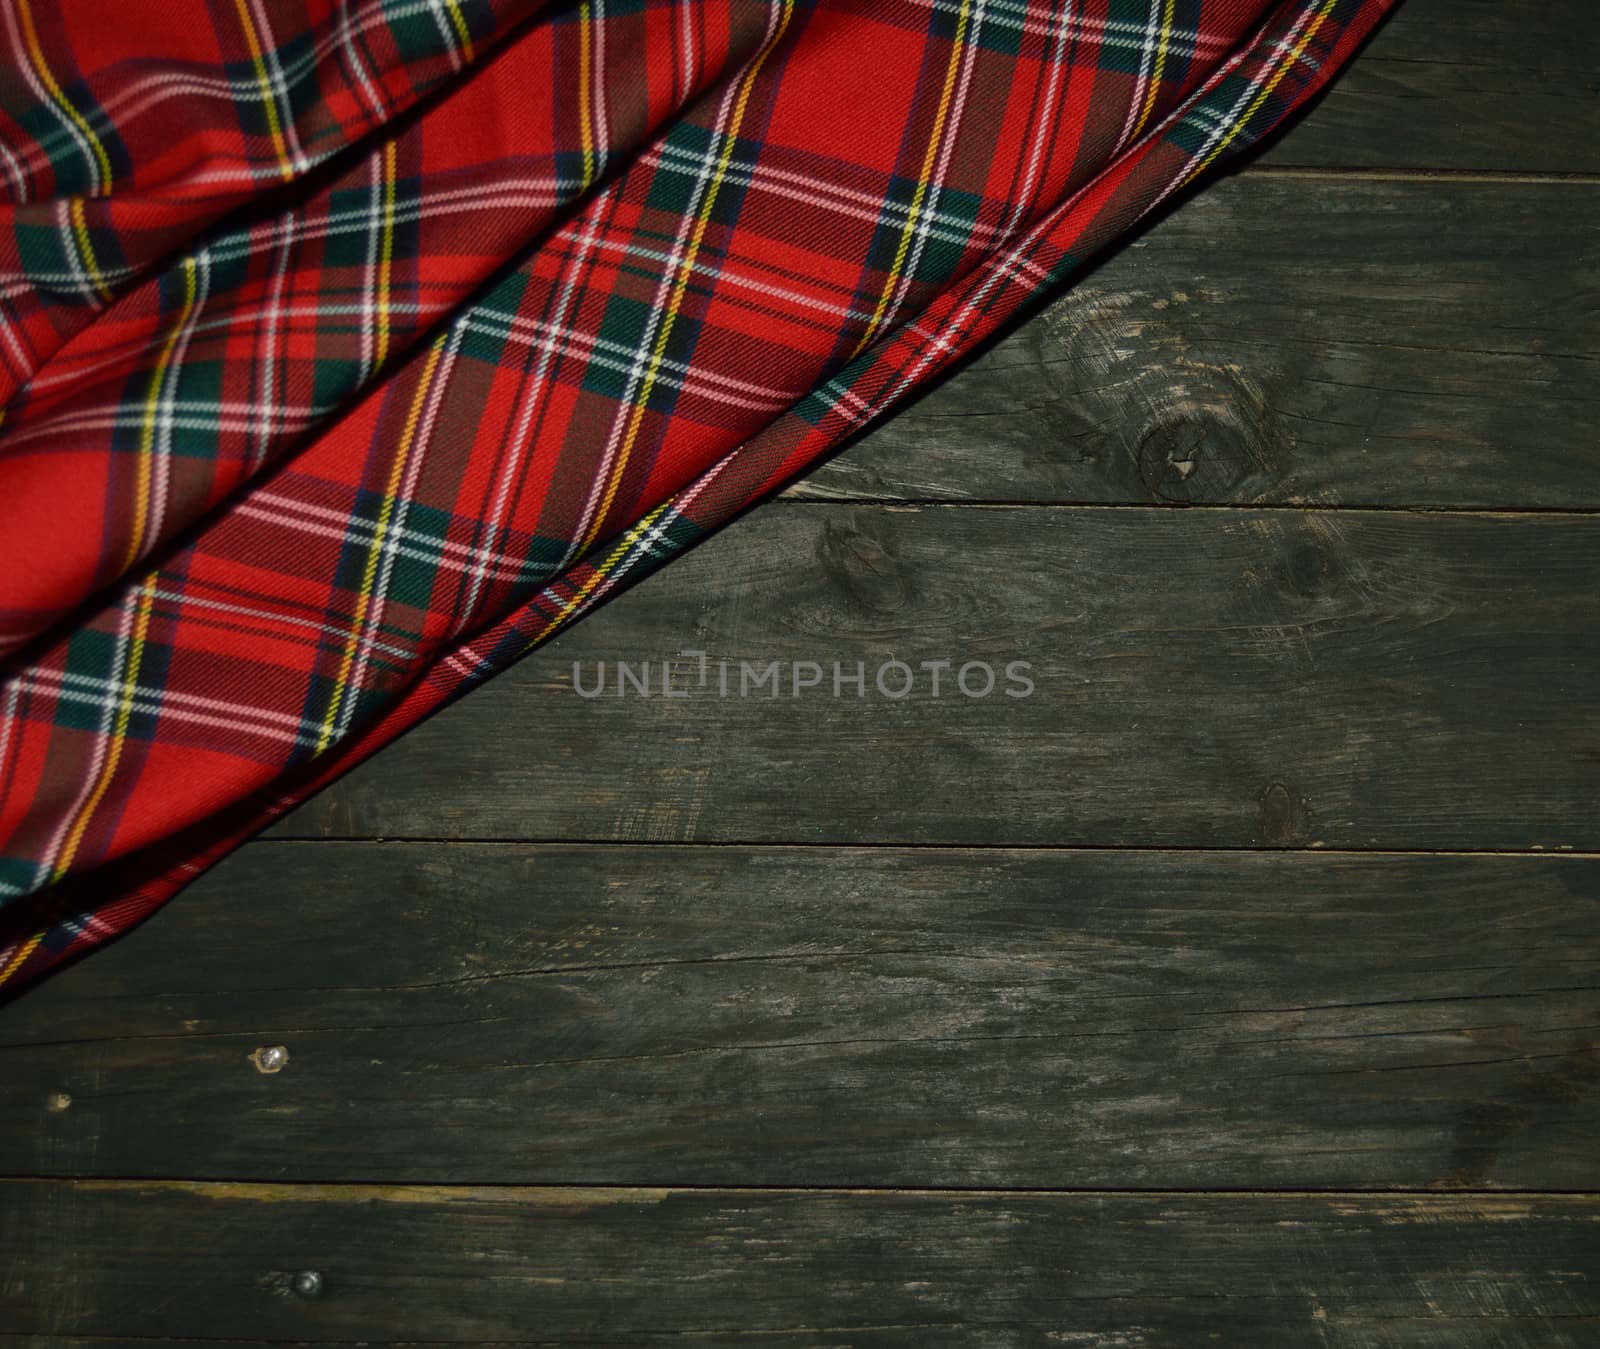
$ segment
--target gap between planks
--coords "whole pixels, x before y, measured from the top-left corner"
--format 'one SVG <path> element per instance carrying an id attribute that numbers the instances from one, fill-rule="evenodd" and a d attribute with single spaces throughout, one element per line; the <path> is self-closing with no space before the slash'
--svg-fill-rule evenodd
<path id="1" fill-rule="evenodd" d="M 1241 177 L 1254 176 L 1284 179 L 1338 179 L 1343 180 L 1429 182 L 1508 185 L 1535 185 L 1564 184 L 1582 186 L 1600 186 L 1600 174 L 1581 171 L 1452 170 L 1417 168 L 1371 168 L 1356 166 L 1278 166 L 1264 164 L 1246 166 L 1227 176 Z"/>
<path id="2" fill-rule="evenodd" d="M 197 1177 L 113 1177 L 44 1173 L 0 1176 L 0 1186 L 66 1186 L 85 1191 L 140 1189 L 262 1201 L 285 1199 L 301 1202 L 352 1201 L 447 1202 L 478 1199 L 513 1200 L 532 1203 L 605 1197 L 621 1203 L 631 1198 L 659 1199 L 677 1195 L 862 1197 L 945 1198 L 1100 1198 L 1248 1200 L 1254 1198 L 1363 1201 L 1392 1199 L 1499 1206 L 1546 1202 L 1584 1204 L 1600 1200 L 1600 1190 L 1507 1188 L 1450 1186 L 1286 1187 L 1258 1186 L 1185 1188 L 1181 1187 L 877 1186 L 812 1184 L 642 1184 L 601 1182 L 510 1184 L 474 1182 L 368 1182 L 237 1179 L 215 1180 Z"/>
<path id="3" fill-rule="evenodd" d="M 252 839 L 242 846 L 325 844 L 330 845 L 381 845 L 473 847 L 555 847 L 590 850 L 620 848 L 829 851 L 904 851 L 962 853 L 1069 854 L 1200 854 L 1286 856 L 1326 858 L 1355 857 L 1472 857 L 1600 859 L 1600 850 L 1580 850 L 1569 847 L 1513 849 L 1473 848 L 1368 848 L 1297 846 L 1270 847 L 1217 845 L 1181 846 L 1151 844 L 1053 844 L 796 841 L 766 841 L 755 839 L 690 841 L 635 838 L 596 839 L 528 836 L 472 837 L 399 834 L 366 836 L 273 834 Z"/>
<path id="4" fill-rule="evenodd" d="M 993 498 L 967 499 L 872 496 L 792 496 L 785 493 L 771 498 L 754 509 L 766 509 L 777 506 L 810 508 L 863 508 L 890 511 L 959 510 L 1229 512 L 1309 514 L 1371 514 L 1375 515 L 1476 517 L 1494 519 L 1533 517 L 1600 517 L 1600 507 L 1542 506 L 1474 507 L 1418 504 L 1383 505 L 1362 503 L 1278 502 L 1049 501 Z"/>

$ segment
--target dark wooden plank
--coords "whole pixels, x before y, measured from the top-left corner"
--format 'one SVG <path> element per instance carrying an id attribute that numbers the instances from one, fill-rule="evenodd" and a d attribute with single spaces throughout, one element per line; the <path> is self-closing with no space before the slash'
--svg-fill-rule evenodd
<path id="1" fill-rule="evenodd" d="M 1600 171 L 1600 148 L 1593 133 L 1600 101 L 1600 12 L 1590 0 L 1405 0 L 1318 106 L 1277 145 L 1267 162 L 1347 166 L 1567 172 Z"/>
<path id="2" fill-rule="evenodd" d="M 1086 277 L 1047 311 L 791 490 L 804 497 L 1067 502 L 1301 503 L 1467 507 L 1600 507 L 1600 184 L 1516 184 L 1245 176 L 1213 186 Z"/>
<path id="3" fill-rule="evenodd" d="M 250 846 L 134 935 L 9 1006 L 0 1020 L 0 1172 L 343 1180 L 1176 1187 L 1478 1186 L 1573 1189 L 1599 1184 L 1600 858 L 1229 854 L 266 843 Z M 279 1045 L 289 1062 L 262 1074 L 250 1055 Z"/>
<path id="4" fill-rule="evenodd" d="M 309 1342 L 589 1344 L 692 1343 L 776 1346 L 1002 1345 L 1189 1346 L 1210 1342 L 1259 1346 L 1587 1346 L 1600 1334 L 1600 1201 L 1592 1197 L 1484 1197 L 720 1191 L 599 1189 L 425 1189 L 11 1182 L 0 1184 L 0 1320 L 19 1333 L 217 1339 L 241 1336 Z M 62 1238 L 70 1236 L 74 1259 L 61 1263 Z"/>
<path id="5" fill-rule="evenodd" d="M 1600 847 L 1600 531 L 1592 517 L 1086 508 L 914 509 L 777 503 L 735 526 L 387 750 L 279 826 L 279 836 L 516 838 L 742 842 L 1516 849 Z M 688 646 L 731 661 L 730 697 L 697 685 L 697 659 L 676 660 L 677 699 L 659 697 L 660 664 Z M 989 664 L 997 690 L 985 699 L 959 696 L 946 673 L 937 699 L 921 661 Z M 891 657 L 912 665 L 917 686 L 904 700 L 881 697 L 873 677 Z M 616 661 L 654 663 L 654 696 L 616 696 Z M 742 660 L 758 675 L 776 660 L 786 696 L 771 698 L 772 684 L 739 698 Z M 1002 671 L 1015 660 L 1031 663 L 1032 696 L 1010 698 Z M 833 665 L 851 676 L 862 662 L 869 696 L 833 696 Z M 824 686 L 790 698 L 795 662 L 820 664 Z M 610 682 L 603 698 L 577 697 L 573 670 L 593 687 L 603 659 Z"/>

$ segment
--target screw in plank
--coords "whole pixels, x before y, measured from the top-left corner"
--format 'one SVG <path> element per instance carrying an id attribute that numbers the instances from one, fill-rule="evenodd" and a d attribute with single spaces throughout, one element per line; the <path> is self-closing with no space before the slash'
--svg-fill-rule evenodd
<path id="1" fill-rule="evenodd" d="M 305 1270 L 297 1273 L 293 1278 L 291 1286 L 295 1295 L 304 1298 L 314 1298 L 319 1296 L 323 1289 L 323 1278 L 318 1270 Z"/>

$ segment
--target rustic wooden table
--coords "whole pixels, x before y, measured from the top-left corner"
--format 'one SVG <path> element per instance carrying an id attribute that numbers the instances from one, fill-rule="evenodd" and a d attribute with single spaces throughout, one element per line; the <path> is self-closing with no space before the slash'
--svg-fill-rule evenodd
<path id="1" fill-rule="evenodd" d="M 1600 1342 L 1600 1171 L 1596 980 L 1600 938 L 1600 14 L 1592 0 L 1409 0 L 1329 98 L 1257 163 L 1172 214 L 1004 342 L 820 472 L 411 735 L 229 860 L 132 936 L 0 1011 L 0 1345 L 398 1343 L 870 1345 L 1591 1345 Z M 1027 697 L 575 697 L 572 666 L 671 657 L 685 647 L 738 661 L 1027 660 L 1035 690 Z"/>

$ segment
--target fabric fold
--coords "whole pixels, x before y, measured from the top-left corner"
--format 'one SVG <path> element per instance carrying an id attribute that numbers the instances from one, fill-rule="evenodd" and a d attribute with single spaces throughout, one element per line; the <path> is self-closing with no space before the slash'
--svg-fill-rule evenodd
<path id="1" fill-rule="evenodd" d="M 0 659 L 20 648 L 304 442 L 305 433 L 326 424 L 497 274 L 520 258 L 604 175 L 615 158 L 642 150 L 668 120 L 738 73 L 762 40 L 765 6 L 688 5 L 701 47 L 675 79 L 649 85 L 634 78 L 648 63 L 649 24 L 618 20 L 609 41 L 592 53 L 592 123 L 582 156 L 570 152 L 570 91 L 548 76 L 582 66 L 581 27 L 558 21 L 526 29 L 413 124 L 379 142 L 356 164 L 306 200 L 218 234 L 121 296 L 51 359 L 12 400 L 0 431 L 0 496 L 16 515 L 0 549 Z"/>
<path id="2" fill-rule="evenodd" d="M 549 0 L 218 0 L 108 5 L 99 0 L 12 0 L 0 13 L 0 203 L 0 403 L 8 402 L 65 342 L 152 266 L 236 207 L 303 178 L 450 83 Z"/>
<path id="3" fill-rule="evenodd" d="M 0 913 L 0 981 L 19 982 L 131 925 L 224 851 L 420 719 L 773 490 L 918 388 L 1219 161 L 1271 129 L 1327 80 L 1389 7 L 1383 0 L 1079 7 L 902 0 L 892 3 L 763 6 L 762 40 L 732 79 L 684 115 L 484 292 L 275 472 L 254 482 L 159 566 L 131 571 L 107 604 L 0 684 L 0 881 L 14 898 Z M 676 66 L 692 46 L 663 40 L 649 59 Z M 582 7 L 572 18 L 593 45 L 603 24 Z"/>

